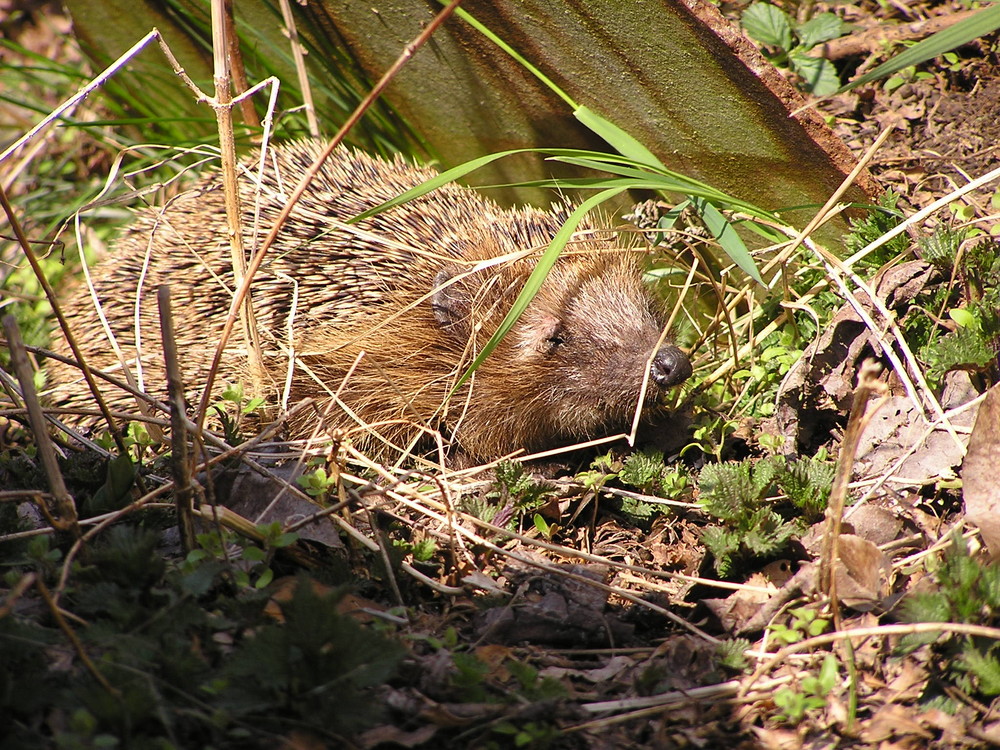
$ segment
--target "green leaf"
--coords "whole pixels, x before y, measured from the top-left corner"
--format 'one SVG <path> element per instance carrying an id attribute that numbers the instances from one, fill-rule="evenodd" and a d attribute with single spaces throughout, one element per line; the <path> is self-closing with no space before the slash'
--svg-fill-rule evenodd
<path id="1" fill-rule="evenodd" d="M 745 31 L 757 41 L 764 45 L 778 48 L 787 52 L 792 46 L 792 28 L 789 20 L 783 11 L 771 4 L 758 2 L 750 6 L 742 15 L 741 23 Z"/>
<path id="2" fill-rule="evenodd" d="M 803 78 L 806 89 L 811 93 L 817 96 L 824 96 L 835 93 L 840 86 L 840 81 L 835 67 L 830 61 L 823 58 L 812 57 L 805 54 L 799 49 L 789 54 L 789 61 L 793 70 Z"/>
<path id="3" fill-rule="evenodd" d="M 978 327 L 978 322 L 975 316 L 966 308 L 953 308 L 948 311 L 949 317 L 958 325 L 963 328 L 974 328 Z"/>
<path id="4" fill-rule="evenodd" d="M 533 150 L 531 149 L 515 149 L 487 155 L 469 161 L 441 173 L 418 186 L 407 191 L 392 199 L 365 211 L 350 219 L 345 223 L 352 224 L 431 192 L 436 189 L 499 159 L 509 155 Z"/>
<path id="5" fill-rule="evenodd" d="M 974 15 L 959 22 L 954 25 L 935 34 L 902 52 L 886 62 L 839 89 L 836 93 L 841 93 L 862 84 L 888 76 L 908 66 L 920 64 L 977 38 L 993 32 L 1000 27 L 1000 4 L 993 4 Z"/>
<path id="6" fill-rule="evenodd" d="M 843 34 L 843 21 L 833 13 L 826 12 L 817 15 L 798 28 L 798 34 L 799 42 L 803 47 L 810 48 L 818 44 L 838 38 Z"/>
<path id="7" fill-rule="evenodd" d="M 961 663 L 978 678 L 979 688 L 986 696 L 993 696 L 1000 694 L 1000 663 L 995 656 L 979 651 L 972 643 L 967 643 L 964 648 L 961 659 Z"/>
<path id="8" fill-rule="evenodd" d="M 701 198 L 693 198 L 692 203 L 707 227 L 733 262 L 753 279 L 763 286 L 764 282 L 744 242 L 739 236 L 732 225 L 713 204 Z"/>
<path id="9" fill-rule="evenodd" d="M 87 513 L 98 514 L 108 512 L 121 508 L 127 500 L 135 478 L 135 468 L 128 454 L 123 454 L 109 460 L 107 467 L 106 481 L 94 494 L 86 505 Z"/>
<path id="10" fill-rule="evenodd" d="M 581 106 L 574 111 L 574 116 L 583 124 L 613 147 L 618 153 L 635 161 L 657 169 L 666 169 L 660 160 L 639 141 L 615 124 L 609 121 L 585 107 Z"/>
<path id="11" fill-rule="evenodd" d="M 818 676 L 818 686 L 824 696 L 832 690 L 836 684 L 838 676 L 838 666 L 836 658 L 831 654 L 826 654 Z"/>

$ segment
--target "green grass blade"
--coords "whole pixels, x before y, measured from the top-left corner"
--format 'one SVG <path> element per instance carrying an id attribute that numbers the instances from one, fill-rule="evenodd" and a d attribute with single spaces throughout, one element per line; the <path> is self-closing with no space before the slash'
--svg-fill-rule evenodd
<path id="1" fill-rule="evenodd" d="M 841 93 L 863 84 L 889 75 L 909 66 L 918 64 L 934 58 L 959 46 L 994 31 L 1000 27 L 1000 4 L 994 4 L 948 28 L 936 33 L 902 52 L 886 62 L 839 89 L 836 93 Z"/>
<path id="2" fill-rule="evenodd" d="M 752 278 L 763 286 L 764 282 L 745 244 L 731 224 L 716 207 L 703 198 L 696 198 L 691 201 L 699 212 L 706 226 L 712 233 L 726 253 L 734 263 Z"/>
<path id="3" fill-rule="evenodd" d="M 576 109 L 573 114 L 580 122 L 606 142 L 620 154 L 646 166 L 656 169 L 665 169 L 663 163 L 639 141 L 618 126 L 586 107 L 582 106 Z"/>
<path id="4" fill-rule="evenodd" d="M 460 6 L 454 13 L 486 37 L 520 64 L 554 93 L 566 102 L 572 109 L 577 110 L 578 106 L 569 96 L 566 92 L 559 88 L 556 84 L 516 50 Z M 440 4 L 445 5 L 445 0 L 439 0 Z"/>
<path id="5" fill-rule="evenodd" d="M 491 154 L 471 160 L 441 173 L 418 186 L 407 191 L 392 199 L 365 211 L 350 219 L 347 223 L 354 223 L 426 194 L 479 168 L 506 156 L 533 150 L 531 149 L 515 149 Z"/>

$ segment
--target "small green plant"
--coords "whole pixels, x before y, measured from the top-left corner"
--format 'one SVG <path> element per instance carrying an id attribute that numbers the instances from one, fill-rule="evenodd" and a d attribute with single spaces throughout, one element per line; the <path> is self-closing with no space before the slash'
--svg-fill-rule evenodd
<path id="1" fill-rule="evenodd" d="M 707 422 L 698 425 L 694 428 L 691 442 L 680 451 L 682 456 L 692 450 L 699 450 L 708 456 L 714 457 L 716 461 L 721 461 L 721 457 L 726 445 L 726 439 L 737 430 L 739 423 L 724 416 L 719 415 L 710 417 Z"/>
<path id="2" fill-rule="evenodd" d="M 263 398 L 257 397 L 249 398 L 245 396 L 242 383 L 232 384 L 227 383 L 221 395 L 221 400 L 212 406 L 222 424 L 224 438 L 231 444 L 236 444 L 241 441 L 240 431 L 244 418 L 258 410 L 265 402 Z"/>
<path id="3" fill-rule="evenodd" d="M 92 515 L 96 515 L 120 509 L 128 502 L 136 476 L 136 466 L 130 456 L 126 453 L 107 460 L 105 472 L 105 482 L 96 490 L 92 496 L 83 500 L 82 508 L 85 513 Z"/>
<path id="4" fill-rule="evenodd" d="M 765 47 L 765 53 L 775 65 L 790 67 L 802 80 L 802 86 L 805 90 L 818 96 L 834 93 L 841 85 L 836 69 L 828 59 L 808 55 L 809 50 L 822 43 L 838 38 L 844 34 L 844 25 L 840 18 L 830 12 L 817 14 L 803 24 L 794 23 L 784 11 L 769 3 L 755 2 L 742 14 L 741 23 L 745 31 L 754 39 Z"/>
<path id="5" fill-rule="evenodd" d="M 838 666 L 836 658 L 831 654 L 827 654 L 817 674 L 808 676 L 802 679 L 798 687 L 788 686 L 778 689 L 774 695 L 774 703 L 780 710 L 775 717 L 778 721 L 793 724 L 802 720 L 808 712 L 826 707 L 829 695 L 837 684 L 838 678 Z"/>
<path id="6" fill-rule="evenodd" d="M 338 477 L 336 474 L 328 474 L 325 465 L 319 465 L 311 471 L 303 474 L 296 478 L 296 481 L 310 497 L 316 498 L 320 503 L 325 502 L 329 492 L 333 488 L 337 487 Z"/>
<path id="7" fill-rule="evenodd" d="M 702 540 L 713 556 L 716 569 L 723 576 L 730 574 L 736 561 L 756 557 L 772 556 L 782 550 L 790 539 L 799 534 L 824 511 L 832 484 L 835 467 L 825 461 L 825 455 L 820 454 L 815 457 L 791 462 L 780 456 L 772 456 L 758 460 L 705 465 L 699 477 L 700 503 L 705 511 L 722 523 L 704 529 Z M 779 492 L 784 492 L 796 516 L 790 521 L 779 510 L 779 504 L 767 498 Z"/>
<path id="8" fill-rule="evenodd" d="M 12 747 L 224 747 L 267 746 L 291 724 L 336 743 L 333 735 L 357 732 L 378 720 L 381 702 L 373 699 L 373 689 L 391 677 L 404 652 L 398 643 L 361 625 L 337 609 L 343 590 L 327 595 L 316 594 L 310 580 L 302 575 L 290 600 L 282 601 L 280 619 L 271 614 L 268 593 L 252 588 L 234 589 L 230 565 L 213 555 L 193 556 L 181 564 L 163 558 L 161 533 L 130 524 L 128 518 L 89 540 L 87 550 L 73 566 L 60 606 L 69 624 L 59 628 L 51 619 L 29 614 L 47 609 L 32 586 L 22 592 L 21 603 L 29 605 L 0 618 L 0 684 L 19 688 L 0 690 L 0 712 L 5 718 L 5 741 Z M 29 571 L 40 572 L 56 558 L 42 537 L 32 541 L 35 552 L 14 562 L 7 554 L 9 581 Z M 291 541 L 277 526 L 261 529 L 272 547 Z M 59 669 L 52 667 L 52 655 L 66 654 Z"/>
<path id="9" fill-rule="evenodd" d="M 739 401 L 738 408 L 741 413 L 752 414 L 759 419 L 773 416 L 775 408 L 776 393 L 789 369 L 801 357 L 802 345 L 789 326 L 770 337 L 767 345 L 748 366 L 735 371 L 732 375 L 733 381 L 742 385 L 742 396 Z M 734 423 L 726 421 L 722 423 L 722 434 L 724 439 Z"/>
<path id="10" fill-rule="evenodd" d="M 963 255 L 959 251 L 966 234 L 947 228 L 938 228 L 932 236 L 920 242 L 922 256 L 949 276 L 955 275 L 959 283 L 951 296 L 939 302 L 947 307 L 952 329 L 943 335 L 937 329 L 931 334 L 921 352 L 922 358 L 929 364 L 928 373 L 931 380 L 939 382 L 948 371 L 957 370 L 985 373 L 997 368 L 997 355 L 1000 350 L 1000 246 L 995 239 L 983 237 Z"/>
<path id="11" fill-rule="evenodd" d="M 428 537 L 412 545 L 411 549 L 414 559 L 420 562 L 427 562 L 431 560 L 437 552 L 438 548 L 436 543 L 433 538 Z"/>
<path id="12" fill-rule="evenodd" d="M 918 70 L 915 65 L 910 65 L 901 69 L 884 81 L 883 86 L 886 92 L 890 92 L 907 83 L 913 83 L 928 80 L 934 78 L 934 74 L 927 71 Z"/>
<path id="13" fill-rule="evenodd" d="M 868 213 L 862 218 L 850 222 L 850 231 L 844 238 L 846 254 L 852 256 L 899 225 L 905 217 L 897 207 L 899 195 L 889 188 L 881 197 L 878 204 L 870 207 Z M 872 273 L 889 261 L 899 257 L 907 251 L 910 241 L 907 235 L 903 232 L 857 262 L 855 269 L 864 270 Z"/>
<path id="14" fill-rule="evenodd" d="M 728 668 L 738 672 L 742 672 L 746 670 L 751 663 L 745 653 L 752 645 L 748 639 L 740 638 L 734 638 L 730 640 L 722 640 L 717 644 L 716 651 L 720 666 Z"/>
<path id="15" fill-rule="evenodd" d="M 669 498 L 678 497 L 688 489 L 689 480 L 682 467 L 672 467 L 665 465 L 663 453 L 656 451 L 637 451 L 625 457 L 618 477 L 623 484 L 633 487 L 646 494 Z"/>
<path id="16" fill-rule="evenodd" d="M 589 469 L 577 475 L 577 479 L 587 488 L 597 492 L 610 481 L 617 480 L 623 485 L 637 489 L 644 494 L 671 499 L 682 497 L 690 491 L 690 479 L 683 465 L 669 466 L 664 463 L 663 452 L 647 450 L 634 452 L 622 459 L 615 458 L 610 452 L 594 459 Z M 662 510 L 659 506 L 634 498 L 623 497 L 620 501 L 621 512 L 637 521 L 645 521 Z"/>
<path id="17" fill-rule="evenodd" d="M 545 482 L 535 480 L 525 470 L 521 463 L 514 461 L 502 461 L 496 466 L 493 487 L 481 498 L 463 498 L 460 504 L 462 510 L 482 520 L 513 529 L 517 527 L 525 516 L 541 507 L 554 490 L 553 486 Z"/>
<path id="18" fill-rule="evenodd" d="M 535 513 L 532 518 L 533 524 L 535 528 L 542 536 L 546 540 L 551 541 L 559 527 L 558 524 L 547 522 L 542 515 Z"/>
<path id="19" fill-rule="evenodd" d="M 545 748 L 551 746 L 557 739 L 563 735 L 563 731 L 557 725 L 534 721 L 529 721 L 519 725 L 508 721 L 501 721 L 493 727 L 492 731 L 497 734 L 508 738 L 514 748 Z"/>
<path id="20" fill-rule="evenodd" d="M 830 620 L 822 616 L 814 607 L 801 607 L 791 609 L 787 612 L 792 618 L 790 624 L 778 623 L 773 624 L 770 629 L 774 637 L 783 645 L 787 645 L 801 641 L 807 638 L 820 635 L 828 630 L 830 626 Z"/>
<path id="21" fill-rule="evenodd" d="M 190 551 L 184 561 L 181 569 L 192 577 L 191 584 L 200 586 L 196 581 L 206 585 L 219 571 L 230 567 L 234 582 L 238 587 L 260 589 L 264 588 L 272 582 L 274 574 L 269 564 L 275 550 L 290 546 L 299 538 L 296 533 L 283 532 L 280 522 L 257 525 L 257 530 L 263 539 L 259 544 L 251 542 L 242 536 L 231 533 L 220 534 L 214 531 L 197 535 L 198 548 Z"/>
<path id="22" fill-rule="evenodd" d="M 994 627 L 1000 624 L 1000 564 L 981 562 L 970 555 L 964 538 L 956 531 L 952 537 L 952 548 L 946 552 L 934 574 L 938 585 L 936 590 L 910 593 L 902 602 L 901 621 L 912 623 L 925 622 L 963 623 Z M 992 699 L 1000 694 L 1000 642 L 992 638 L 966 635 L 951 635 L 934 632 L 908 635 L 900 640 L 899 651 L 905 654 L 929 645 L 936 668 L 930 672 L 933 676 L 924 695 L 924 701 L 939 703 L 943 708 L 954 707 L 941 689 L 941 682 L 952 683 L 965 693 Z"/>

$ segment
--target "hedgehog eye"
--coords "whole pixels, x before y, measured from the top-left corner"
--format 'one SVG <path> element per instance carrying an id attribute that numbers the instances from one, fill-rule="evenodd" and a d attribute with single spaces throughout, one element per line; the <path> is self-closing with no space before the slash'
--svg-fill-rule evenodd
<path id="1" fill-rule="evenodd" d="M 562 327 L 560 325 L 550 332 L 549 336 L 545 339 L 548 351 L 550 354 L 556 351 L 560 347 L 567 343 L 567 338 Z"/>

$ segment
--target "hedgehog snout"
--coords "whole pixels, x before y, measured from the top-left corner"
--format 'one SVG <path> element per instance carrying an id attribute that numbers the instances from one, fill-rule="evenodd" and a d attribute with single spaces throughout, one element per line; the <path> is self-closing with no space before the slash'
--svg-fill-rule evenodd
<path id="1" fill-rule="evenodd" d="M 660 387 L 665 389 L 683 383 L 692 375 L 692 367 L 689 359 L 679 348 L 672 346 L 665 346 L 658 351 L 651 364 L 651 376 L 655 383 Z"/>

